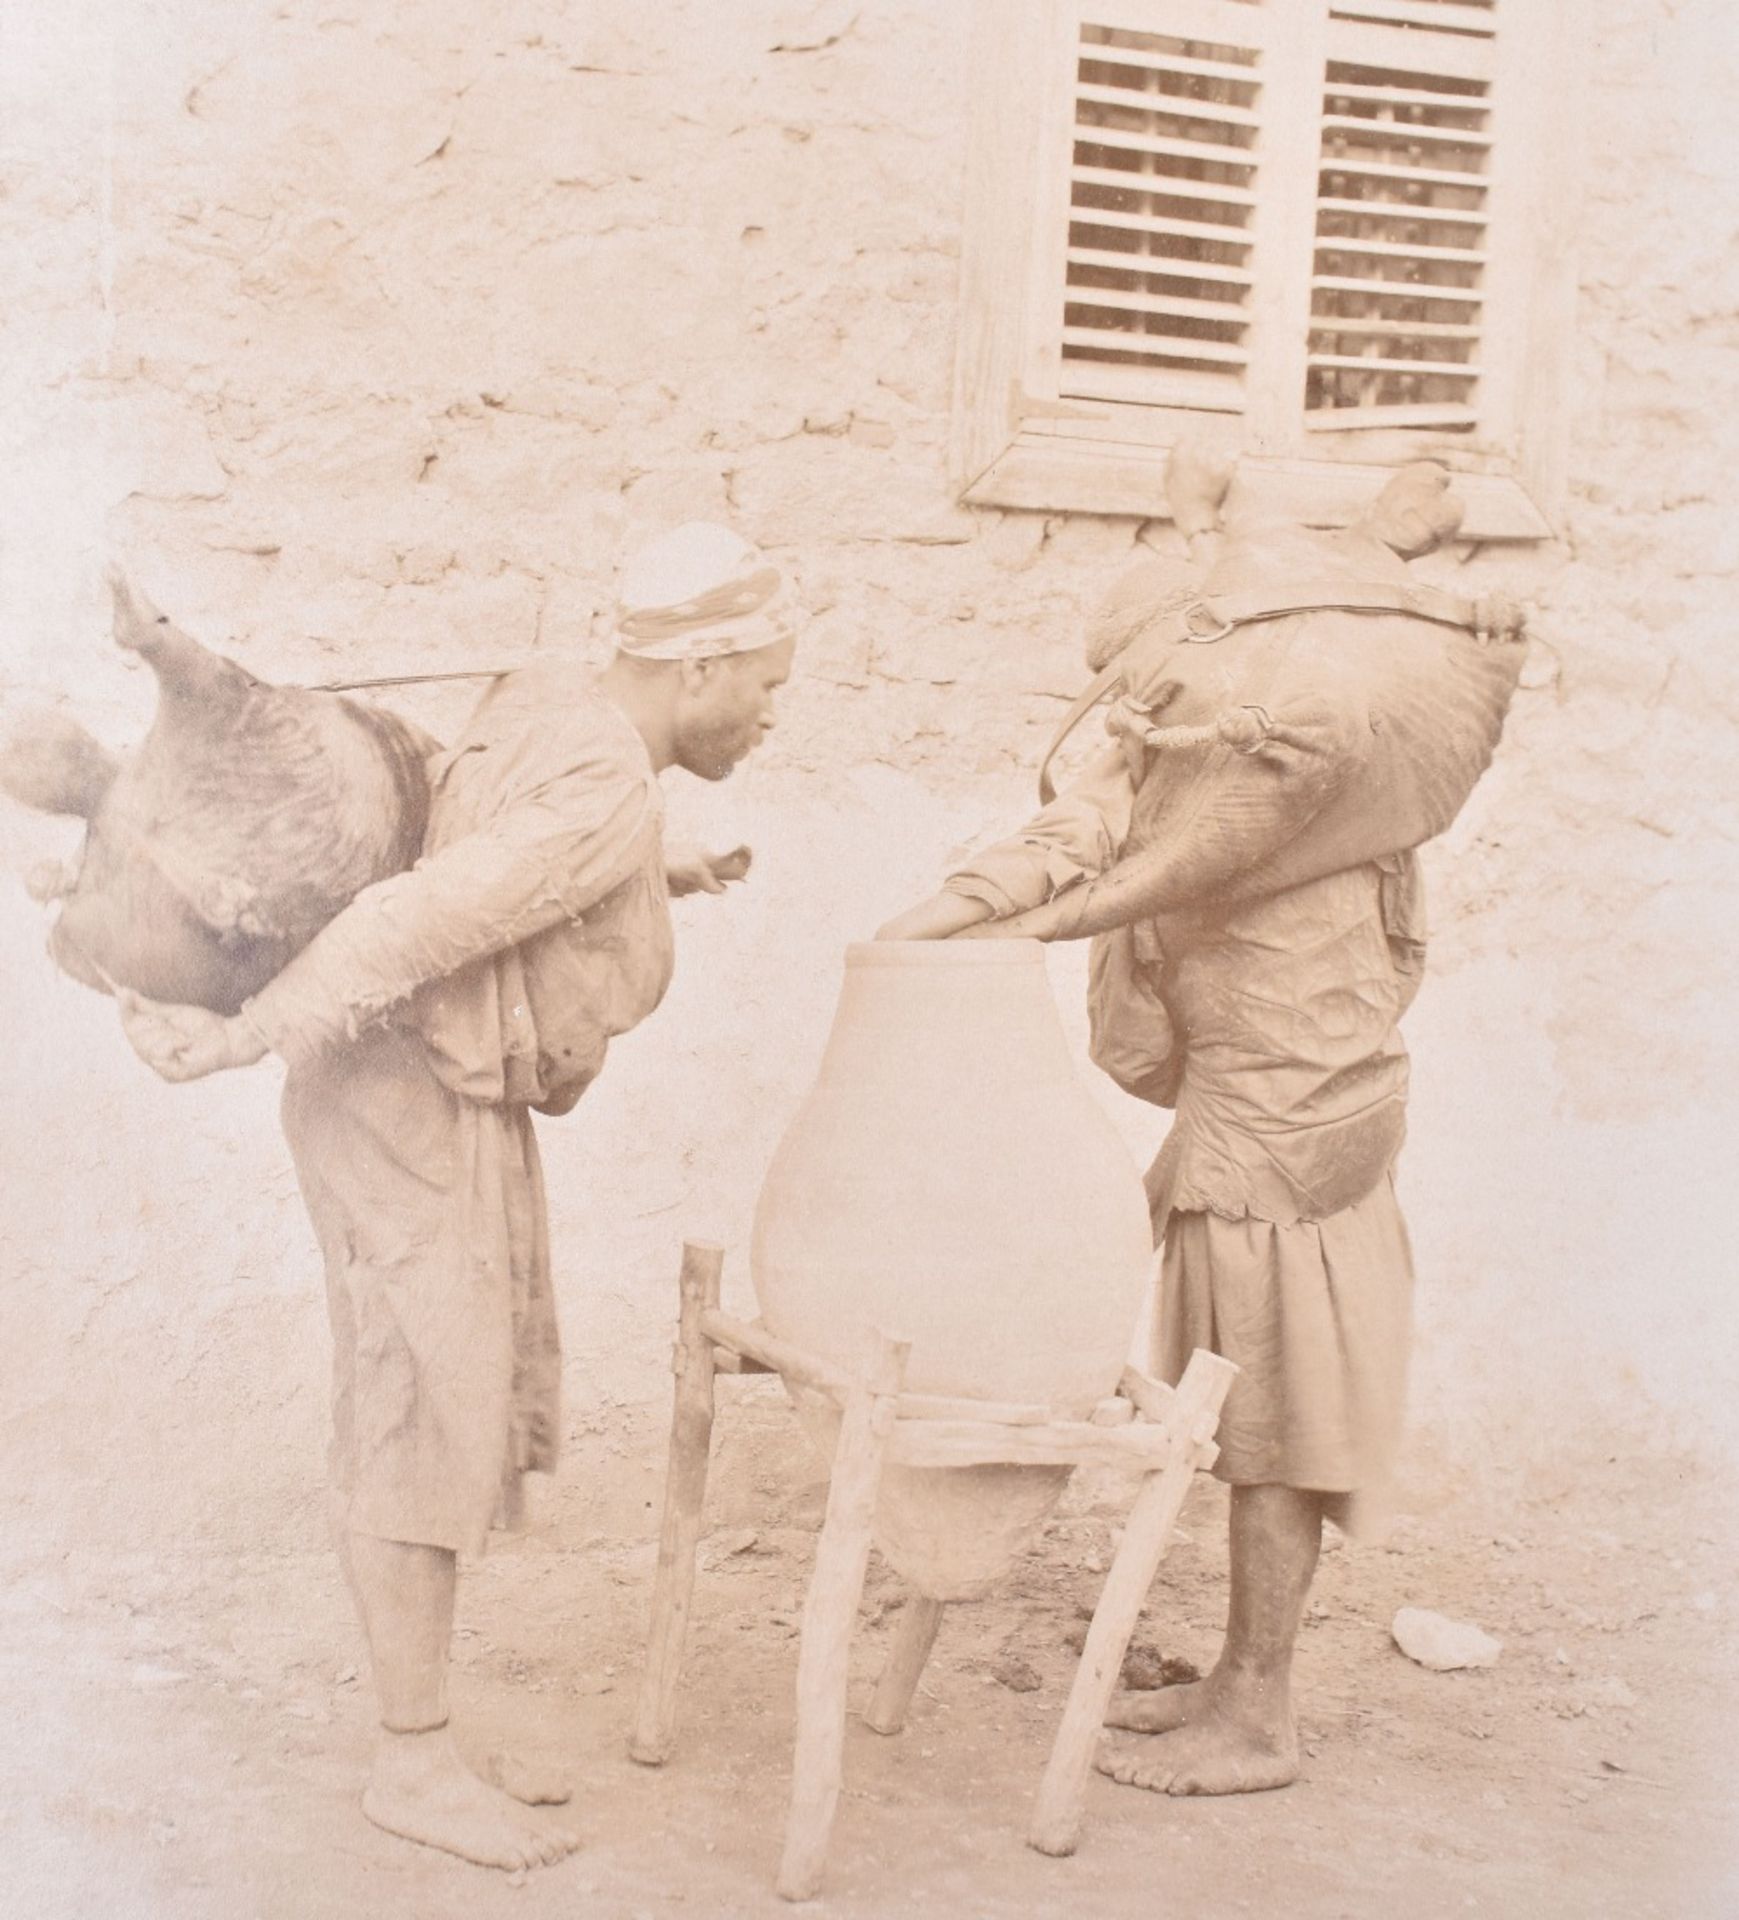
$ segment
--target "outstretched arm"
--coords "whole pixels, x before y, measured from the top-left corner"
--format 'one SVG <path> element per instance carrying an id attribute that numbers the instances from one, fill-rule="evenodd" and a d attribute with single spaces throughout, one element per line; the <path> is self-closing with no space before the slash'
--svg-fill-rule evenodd
<path id="1" fill-rule="evenodd" d="M 978 926 L 993 937 L 1001 921 L 1047 901 L 1084 878 L 1100 872 L 1115 860 L 1128 833 L 1134 786 L 1125 757 L 1118 748 L 1100 754 L 1077 781 L 1011 837 L 982 850 L 951 874 L 940 892 L 887 923 L 876 935 L 881 939 L 946 939 Z"/>
<path id="2" fill-rule="evenodd" d="M 621 883 L 648 857 L 660 833 L 661 811 L 651 782 L 622 777 L 617 770 L 582 767 L 545 784 L 482 827 L 422 860 L 415 868 L 365 889 L 249 1004 L 246 1013 L 280 1055 L 292 1061 L 354 1036 L 421 986 L 579 916 Z"/>
<path id="3" fill-rule="evenodd" d="M 578 917 L 628 877 L 649 855 L 662 827 L 654 784 L 610 766 L 582 764 L 527 795 L 488 824 L 422 860 L 416 867 L 363 890 L 240 1014 L 228 1020 L 199 1008 L 166 1008 L 130 995 L 122 1007 L 124 1030 L 143 1059 L 167 1079 L 184 1080 L 260 1059 L 268 1049 L 294 1063 L 357 1034 L 424 984 Z"/>
<path id="4" fill-rule="evenodd" d="M 947 939 L 989 918 L 992 910 L 984 901 L 944 889 L 905 911 L 877 930 L 877 940 L 928 940 Z"/>

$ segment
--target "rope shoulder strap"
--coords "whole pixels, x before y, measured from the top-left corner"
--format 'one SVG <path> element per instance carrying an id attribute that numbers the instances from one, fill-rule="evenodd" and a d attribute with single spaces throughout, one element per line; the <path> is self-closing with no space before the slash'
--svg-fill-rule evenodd
<path id="1" fill-rule="evenodd" d="M 1325 611 L 1400 614 L 1469 630 L 1478 628 L 1474 601 L 1430 587 L 1402 583 L 1333 581 L 1198 598 L 1158 619 L 1141 635 L 1145 643 L 1211 645 L 1241 626 L 1302 613 Z M 1125 673 L 1121 655 L 1100 671 L 1069 707 L 1053 735 L 1039 768 L 1038 782 L 1041 804 L 1048 805 L 1057 796 L 1051 769 L 1057 753 L 1087 714 L 1121 687 Z"/>

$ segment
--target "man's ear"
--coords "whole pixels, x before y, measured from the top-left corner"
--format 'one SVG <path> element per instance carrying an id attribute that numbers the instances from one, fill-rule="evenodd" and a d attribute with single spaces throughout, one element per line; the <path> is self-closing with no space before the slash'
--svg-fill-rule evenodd
<path id="1" fill-rule="evenodd" d="M 686 695 L 697 696 L 703 692 L 714 676 L 718 662 L 711 658 L 685 658 L 678 662 L 681 689 Z"/>

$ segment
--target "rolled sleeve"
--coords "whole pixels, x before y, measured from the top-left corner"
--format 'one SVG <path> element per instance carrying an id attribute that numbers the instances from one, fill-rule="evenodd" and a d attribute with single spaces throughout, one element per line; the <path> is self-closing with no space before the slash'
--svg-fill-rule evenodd
<path id="1" fill-rule="evenodd" d="M 1077 780 L 1014 835 L 975 854 L 945 880 L 945 889 L 985 903 L 999 919 L 1042 904 L 1085 878 L 1103 872 L 1118 856 L 1129 830 L 1135 788 L 1122 752 L 1113 748 L 1098 756 Z"/>
<path id="2" fill-rule="evenodd" d="M 547 782 L 487 824 L 422 859 L 413 869 L 365 889 L 245 1008 L 249 1018 L 277 1053 L 293 1063 L 355 1036 L 427 983 L 581 915 L 645 863 L 661 830 L 662 811 L 652 779 L 599 780 L 591 769 Z"/>

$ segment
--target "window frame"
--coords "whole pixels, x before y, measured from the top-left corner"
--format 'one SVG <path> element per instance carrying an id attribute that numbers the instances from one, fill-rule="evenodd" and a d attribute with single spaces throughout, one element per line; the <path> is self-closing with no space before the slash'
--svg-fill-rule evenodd
<path id="1" fill-rule="evenodd" d="M 1168 447 L 1209 421 L 1221 438 L 1238 434 L 1237 416 L 1060 397 L 1058 376 L 1074 121 L 1075 49 L 1081 15 L 1166 33 L 1170 0 L 976 0 L 972 60 L 974 95 L 967 161 L 950 468 L 962 504 L 1164 519 L 1163 464 Z M 1475 540 L 1548 539 L 1563 500 L 1568 430 L 1565 396 L 1575 304 L 1577 39 L 1561 0 L 1501 0 L 1491 105 L 1494 133 L 1481 365 L 1481 407 L 1502 407 L 1498 435 L 1382 429 L 1342 431 L 1304 428 L 1303 325 L 1283 367 L 1252 364 L 1252 378 L 1296 380 L 1297 428 L 1290 444 L 1246 444 L 1239 467 L 1242 496 L 1256 509 L 1322 526 L 1347 523 L 1398 463 L 1425 457 L 1444 460 L 1468 509 L 1462 537 Z M 1264 167 L 1307 165 L 1315 194 L 1331 0 L 1264 0 L 1257 6 L 1268 71 L 1287 73 L 1288 110 L 1261 134 Z M 1313 238 L 1299 239 L 1295 203 L 1281 293 L 1306 318 Z M 1275 198 L 1258 177 L 1257 243 L 1276 244 L 1263 223 Z M 1371 12 L 1428 13 L 1404 0 L 1373 0 Z M 1198 0 L 1177 0 L 1172 19 L 1202 11 Z M 1297 102 L 1306 95 L 1315 103 L 1302 125 Z M 1302 78 L 1279 63 L 1309 61 Z"/>

